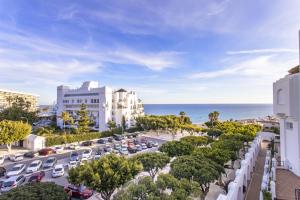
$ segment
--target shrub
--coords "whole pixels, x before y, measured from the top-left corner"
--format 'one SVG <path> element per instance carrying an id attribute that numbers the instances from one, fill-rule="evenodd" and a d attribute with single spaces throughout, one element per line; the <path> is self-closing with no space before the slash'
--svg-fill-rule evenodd
<path id="1" fill-rule="evenodd" d="M 69 143 L 78 142 L 87 140 L 91 140 L 103 137 L 107 137 L 112 135 L 112 133 L 107 131 L 103 132 L 95 132 L 80 134 L 68 134 L 56 135 L 50 136 L 46 138 L 46 146 L 51 146 L 64 144 Z"/>

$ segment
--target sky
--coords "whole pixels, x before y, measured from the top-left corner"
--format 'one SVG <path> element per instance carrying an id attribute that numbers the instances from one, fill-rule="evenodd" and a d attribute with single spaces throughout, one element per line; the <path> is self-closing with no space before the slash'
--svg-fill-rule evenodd
<path id="1" fill-rule="evenodd" d="M 1 0 L 0 5 L 0 88 L 33 93 L 40 96 L 39 104 L 52 104 L 56 99 L 56 86 L 61 85 L 69 85 L 75 88 L 80 86 L 83 81 L 91 80 L 98 81 L 101 86 L 105 85 L 116 89 L 123 88 L 136 91 L 144 103 L 272 103 L 272 83 L 287 74 L 287 70 L 299 64 L 299 43 L 298 39 L 300 24 L 300 0 L 185 0 L 129 0 L 125 1 L 115 0 L 104 1 L 98 0 L 53 0 L 49 1 L 35 0 Z"/>

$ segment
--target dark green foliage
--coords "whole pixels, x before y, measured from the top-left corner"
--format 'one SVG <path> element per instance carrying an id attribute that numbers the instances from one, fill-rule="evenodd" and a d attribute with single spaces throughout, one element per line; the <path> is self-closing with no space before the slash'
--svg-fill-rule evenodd
<path id="1" fill-rule="evenodd" d="M 194 149 L 194 146 L 191 144 L 186 142 L 180 141 L 169 141 L 160 146 L 159 150 L 162 152 L 166 153 L 167 155 L 171 157 L 184 155 L 188 155 L 192 153 Z"/>
<path id="2" fill-rule="evenodd" d="M 69 198 L 68 197 L 62 186 L 57 185 L 54 183 L 45 182 L 41 182 L 39 183 L 32 183 L 23 185 L 16 188 L 8 192 L 3 194 L 0 196 L 0 200 L 66 200 Z"/>
<path id="3" fill-rule="evenodd" d="M 78 132 L 81 133 L 85 133 L 89 132 L 90 119 L 89 118 L 87 109 L 86 111 L 87 106 L 85 104 L 81 104 L 80 109 L 77 114 L 78 114 L 79 118 L 78 123 Z"/>
<path id="4" fill-rule="evenodd" d="M 193 145 L 194 146 L 198 146 L 207 145 L 208 143 L 208 139 L 207 137 L 197 136 L 185 136 L 187 137 L 182 137 L 180 140 L 180 141 L 188 143 Z"/>

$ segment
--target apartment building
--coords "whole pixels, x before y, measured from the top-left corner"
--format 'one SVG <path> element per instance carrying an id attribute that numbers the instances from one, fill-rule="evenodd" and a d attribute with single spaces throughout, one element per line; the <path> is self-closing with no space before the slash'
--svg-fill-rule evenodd
<path id="1" fill-rule="evenodd" d="M 99 87 L 98 82 L 92 81 L 86 81 L 79 88 L 73 89 L 67 86 L 57 86 L 57 125 L 61 127 L 63 126 L 63 121 L 61 117 L 62 112 L 67 111 L 75 120 L 78 119 L 77 113 L 80 109 L 80 105 L 84 104 L 87 106 L 87 110 L 91 120 L 95 123 L 95 127 L 101 131 L 107 130 L 107 123 L 111 120 L 116 122 L 117 126 L 121 126 L 123 116 L 126 122 L 127 127 L 133 126 L 135 122 L 135 117 L 139 116 L 144 115 L 144 110 L 142 102 L 137 96 L 137 93 L 133 91 L 127 91 L 123 89 L 114 90 L 107 86 Z"/>
<path id="2" fill-rule="evenodd" d="M 40 96 L 36 95 L 22 92 L 12 91 L 8 90 L 0 89 L 0 110 L 4 109 L 11 106 L 17 97 L 20 97 L 24 99 L 25 101 L 25 105 L 27 105 L 29 110 L 32 111 L 33 111 L 37 110 L 38 102 L 38 97 Z"/>

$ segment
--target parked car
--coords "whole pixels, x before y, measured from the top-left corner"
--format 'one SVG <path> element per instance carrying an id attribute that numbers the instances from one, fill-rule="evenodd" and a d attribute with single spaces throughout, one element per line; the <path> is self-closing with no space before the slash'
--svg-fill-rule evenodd
<path id="1" fill-rule="evenodd" d="M 134 146 L 132 147 L 128 147 L 128 152 L 132 154 L 137 152 L 137 148 Z"/>
<path id="2" fill-rule="evenodd" d="M 23 160 L 24 158 L 23 154 L 13 154 L 15 155 L 10 155 L 9 158 L 10 160 L 15 162 Z"/>
<path id="3" fill-rule="evenodd" d="M 23 175 L 19 175 L 17 176 L 13 176 L 5 180 L 4 181 L 1 188 L 1 192 L 7 192 L 14 188 L 15 188 L 20 185 L 24 182 L 25 182 L 25 176 Z"/>
<path id="4" fill-rule="evenodd" d="M 78 161 L 74 160 L 75 161 L 70 161 L 68 165 L 68 167 L 69 169 L 74 168 L 78 166 Z"/>
<path id="5" fill-rule="evenodd" d="M 32 162 L 31 163 L 28 167 L 27 166 L 26 173 L 30 173 L 37 172 L 40 168 L 42 164 L 42 161 L 40 160 L 36 160 Z"/>
<path id="6" fill-rule="evenodd" d="M 141 144 L 142 149 L 147 149 L 148 148 L 146 144 L 144 143 Z"/>
<path id="7" fill-rule="evenodd" d="M 14 166 L 11 170 L 7 172 L 6 176 L 8 177 L 15 176 L 20 174 L 24 171 L 26 167 L 25 164 L 18 164 Z"/>
<path id="8" fill-rule="evenodd" d="M 56 165 L 55 165 L 52 171 L 52 177 L 54 178 L 59 177 L 64 175 L 64 166 L 62 164 L 58 164 Z"/>
<path id="9" fill-rule="evenodd" d="M 57 159 L 54 157 L 50 157 L 43 163 L 42 167 L 45 169 L 51 168 L 52 167 L 57 163 Z"/>
<path id="10" fill-rule="evenodd" d="M 93 142 L 91 141 L 85 141 L 80 144 L 83 146 L 92 146 Z"/>
<path id="11" fill-rule="evenodd" d="M 147 142 L 146 146 L 147 144 L 147 148 L 152 148 L 153 146 L 153 144 L 150 140 L 149 142 Z"/>
<path id="12" fill-rule="evenodd" d="M 141 143 L 147 143 L 147 139 L 145 138 L 141 138 Z"/>
<path id="13" fill-rule="evenodd" d="M 28 151 L 30 152 L 26 152 L 24 155 L 24 157 L 31 158 L 33 158 L 39 155 L 39 153 L 34 151 Z"/>
<path id="14" fill-rule="evenodd" d="M 39 171 L 41 172 L 37 172 L 33 174 L 29 177 L 28 182 L 41 182 L 41 181 L 44 177 L 45 176 L 45 172 L 43 171 Z"/>
<path id="15" fill-rule="evenodd" d="M 105 146 L 104 148 L 104 152 L 112 152 L 112 147 L 110 146 Z"/>
<path id="16" fill-rule="evenodd" d="M 99 159 L 101 156 L 103 154 L 101 149 L 97 149 L 99 150 L 96 150 L 94 157 L 94 159 Z"/>
<path id="17" fill-rule="evenodd" d="M 111 137 L 109 137 L 108 140 L 108 142 L 113 143 L 114 141 L 115 140 Z"/>
<path id="18" fill-rule="evenodd" d="M 76 150 L 80 148 L 79 145 L 73 144 L 72 143 L 69 147 L 69 149 L 74 150 Z"/>
<path id="19" fill-rule="evenodd" d="M 74 151 L 74 153 L 73 151 L 70 155 L 70 161 L 79 161 L 80 160 L 79 153 Z"/>
<path id="20" fill-rule="evenodd" d="M 93 194 L 93 190 L 91 190 L 86 187 L 82 185 L 80 186 L 69 185 L 64 189 L 69 195 L 71 192 L 72 196 L 71 197 L 79 199 L 86 199 L 90 198 Z"/>
<path id="21" fill-rule="evenodd" d="M 114 146 L 114 149 L 119 151 L 121 149 L 121 145 L 118 143 L 117 142 Z"/>
<path id="22" fill-rule="evenodd" d="M 89 159 L 91 157 L 92 153 L 92 149 L 85 149 L 82 154 L 82 158 L 85 158 Z"/>
<path id="23" fill-rule="evenodd" d="M 137 150 L 138 151 L 142 151 L 143 149 L 141 145 L 138 144 L 136 145 L 135 146 Z"/>
<path id="24" fill-rule="evenodd" d="M 107 143 L 107 139 L 102 138 L 98 140 L 97 143 L 102 144 L 106 144 Z"/>
<path id="25" fill-rule="evenodd" d="M 135 147 L 134 143 L 130 142 L 128 144 L 128 148 L 132 148 Z"/>
<path id="26" fill-rule="evenodd" d="M 0 157 L 0 164 L 3 164 L 5 159 L 5 157 L 6 156 L 2 155 Z"/>
<path id="27" fill-rule="evenodd" d="M 39 155 L 45 156 L 53 154 L 57 153 L 56 152 L 54 149 L 50 148 L 46 148 L 42 149 L 38 151 Z"/>
<path id="28" fill-rule="evenodd" d="M 118 141 L 122 141 L 120 140 L 124 139 L 124 137 L 120 135 L 115 135 L 113 136 L 114 140 Z"/>
<path id="29" fill-rule="evenodd" d="M 0 167 L 0 177 L 1 177 L 5 176 L 6 173 L 6 169 L 4 167 Z"/>
<path id="30" fill-rule="evenodd" d="M 153 143 L 153 147 L 158 147 L 159 146 L 158 142 L 153 142 L 152 145 Z"/>
<path id="31" fill-rule="evenodd" d="M 125 148 L 121 148 L 119 151 L 120 154 L 123 155 L 128 155 L 128 151 L 126 147 Z"/>
<path id="32" fill-rule="evenodd" d="M 133 140 L 134 145 L 138 145 L 139 143 L 140 142 L 136 139 Z"/>
<path id="33" fill-rule="evenodd" d="M 64 149 L 62 146 L 57 146 L 55 147 L 54 148 L 55 152 L 58 153 L 62 153 Z"/>
<path id="34" fill-rule="evenodd" d="M 80 162 L 80 165 L 85 165 L 88 161 L 88 159 L 86 158 L 82 158 Z"/>

